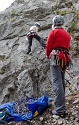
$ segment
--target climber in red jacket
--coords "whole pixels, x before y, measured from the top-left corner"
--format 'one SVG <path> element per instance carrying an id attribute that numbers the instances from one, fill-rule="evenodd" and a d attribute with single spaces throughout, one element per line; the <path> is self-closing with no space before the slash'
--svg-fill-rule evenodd
<path id="1" fill-rule="evenodd" d="M 62 47 L 69 50 L 70 44 L 70 36 L 68 32 L 64 30 L 61 26 L 55 26 L 50 32 L 48 36 L 46 47 L 46 53 L 47 57 L 49 57 L 52 50 L 59 47 Z M 57 15 L 57 17 L 58 17 L 58 16 Z M 56 17 L 55 16 L 55 18 L 56 18 Z M 62 21 L 62 23 L 63 23 L 63 22 Z"/>
<path id="2" fill-rule="evenodd" d="M 62 16 L 58 15 L 54 17 L 52 23 L 53 23 L 52 28 L 53 29 L 49 32 L 48 37 L 46 44 L 46 54 L 47 58 L 50 58 L 50 69 L 52 77 L 52 83 L 54 91 L 55 98 L 54 101 L 54 110 L 52 110 L 52 114 L 55 115 L 59 115 L 61 117 L 66 117 L 67 115 L 66 111 L 65 96 L 65 71 L 69 64 L 70 60 L 69 52 L 70 44 L 70 36 L 68 32 L 63 28 L 64 20 Z"/>

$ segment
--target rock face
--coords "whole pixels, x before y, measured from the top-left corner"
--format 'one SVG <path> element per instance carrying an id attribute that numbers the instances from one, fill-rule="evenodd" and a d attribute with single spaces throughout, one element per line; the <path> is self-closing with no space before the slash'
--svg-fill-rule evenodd
<path id="1" fill-rule="evenodd" d="M 39 35 L 45 39 L 51 29 L 52 17 L 53 19 L 54 15 L 59 14 L 63 15 L 63 16 L 65 20 L 65 27 L 71 34 L 71 50 L 70 52 L 72 57 L 73 65 L 74 65 L 72 69 L 66 72 L 66 95 L 69 95 L 73 93 L 77 90 L 79 90 L 79 71 L 78 66 L 79 68 L 79 63 L 78 56 L 75 59 L 74 55 L 78 55 L 79 54 L 79 42 L 78 44 L 79 37 L 78 39 L 79 33 L 78 34 L 79 28 L 79 19 L 78 6 L 77 8 L 78 1 L 71 1 L 73 0 L 68 1 L 64 1 L 56 0 L 58 1 L 52 0 L 43 0 L 45 1 L 39 0 L 31 0 L 33 1 L 27 0 L 15 0 L 15 2 L 8 8 L 3 12 L 0 13 L 0 94 L 0 103 L 2 103 L 19 99 L 23 97 L 38 97 L 43 95 L 47 95 L 51 97 L 52 97 L 53 93 L 52 88 L 50 77 L 49 62 L 45 55 L 45 51 L 40 45 L 38 41 L 34 40 L 33 41 L 32 50 L 32 54 L 28 55 L 26 54 L 28 45 L 28 41 L 26 39 L 26 35 L 28 31 L 28 30 L 33 23 L 38 21 L 41 25 L 40 32 L 39 30 Z"/>

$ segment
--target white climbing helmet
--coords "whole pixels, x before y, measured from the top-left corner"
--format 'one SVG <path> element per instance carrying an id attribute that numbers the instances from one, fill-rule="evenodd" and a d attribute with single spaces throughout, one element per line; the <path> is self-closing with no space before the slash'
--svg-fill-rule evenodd
<path id="1" fill-rule="evenodd" d="M 40 23 L 36 22 L 34 25 L 38 27 L 40 27 Z"/>
<path id="2" fill-rule="evenodd" d="M 58 15 L 57 15 L 53 18 L 52 23 L 54 26 L 59 26 L 64 24 L 64 20 L 62 16 Z"/>

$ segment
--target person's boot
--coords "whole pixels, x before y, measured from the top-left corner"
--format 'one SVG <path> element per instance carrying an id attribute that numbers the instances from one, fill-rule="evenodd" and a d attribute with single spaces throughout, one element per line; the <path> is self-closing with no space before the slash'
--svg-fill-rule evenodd
<path id="1" fill-rule="evenodd" d="M 31 51 L 32 50 L 28 50 L 27 54 L 29 54 Z"/>
<path id="2" fill-rule="evenodd" d="M 52 115 L 57 115 L 61 117 L 61 118 L 65 118 L 69 115 L 68 114 L 67 112 L 57 112 L 56 110 L 52 110 Z"/>

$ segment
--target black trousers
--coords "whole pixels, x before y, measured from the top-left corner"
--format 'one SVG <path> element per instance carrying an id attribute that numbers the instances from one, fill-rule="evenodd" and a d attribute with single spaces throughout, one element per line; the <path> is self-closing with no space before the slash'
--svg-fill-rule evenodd
<path id="1" fill-rule="evenodd" d="M 38 35 L 36 34 L 32 37 L 28 37 L 28 41 L 29 43 L 28 48 L 28 52 L 31 52 L 32 40 L 34 38 L 39 41 L 39 42 L 44 49 L 45 47 L 45 40 L 44 42 L 43 38 L 42 38 Z"/>

